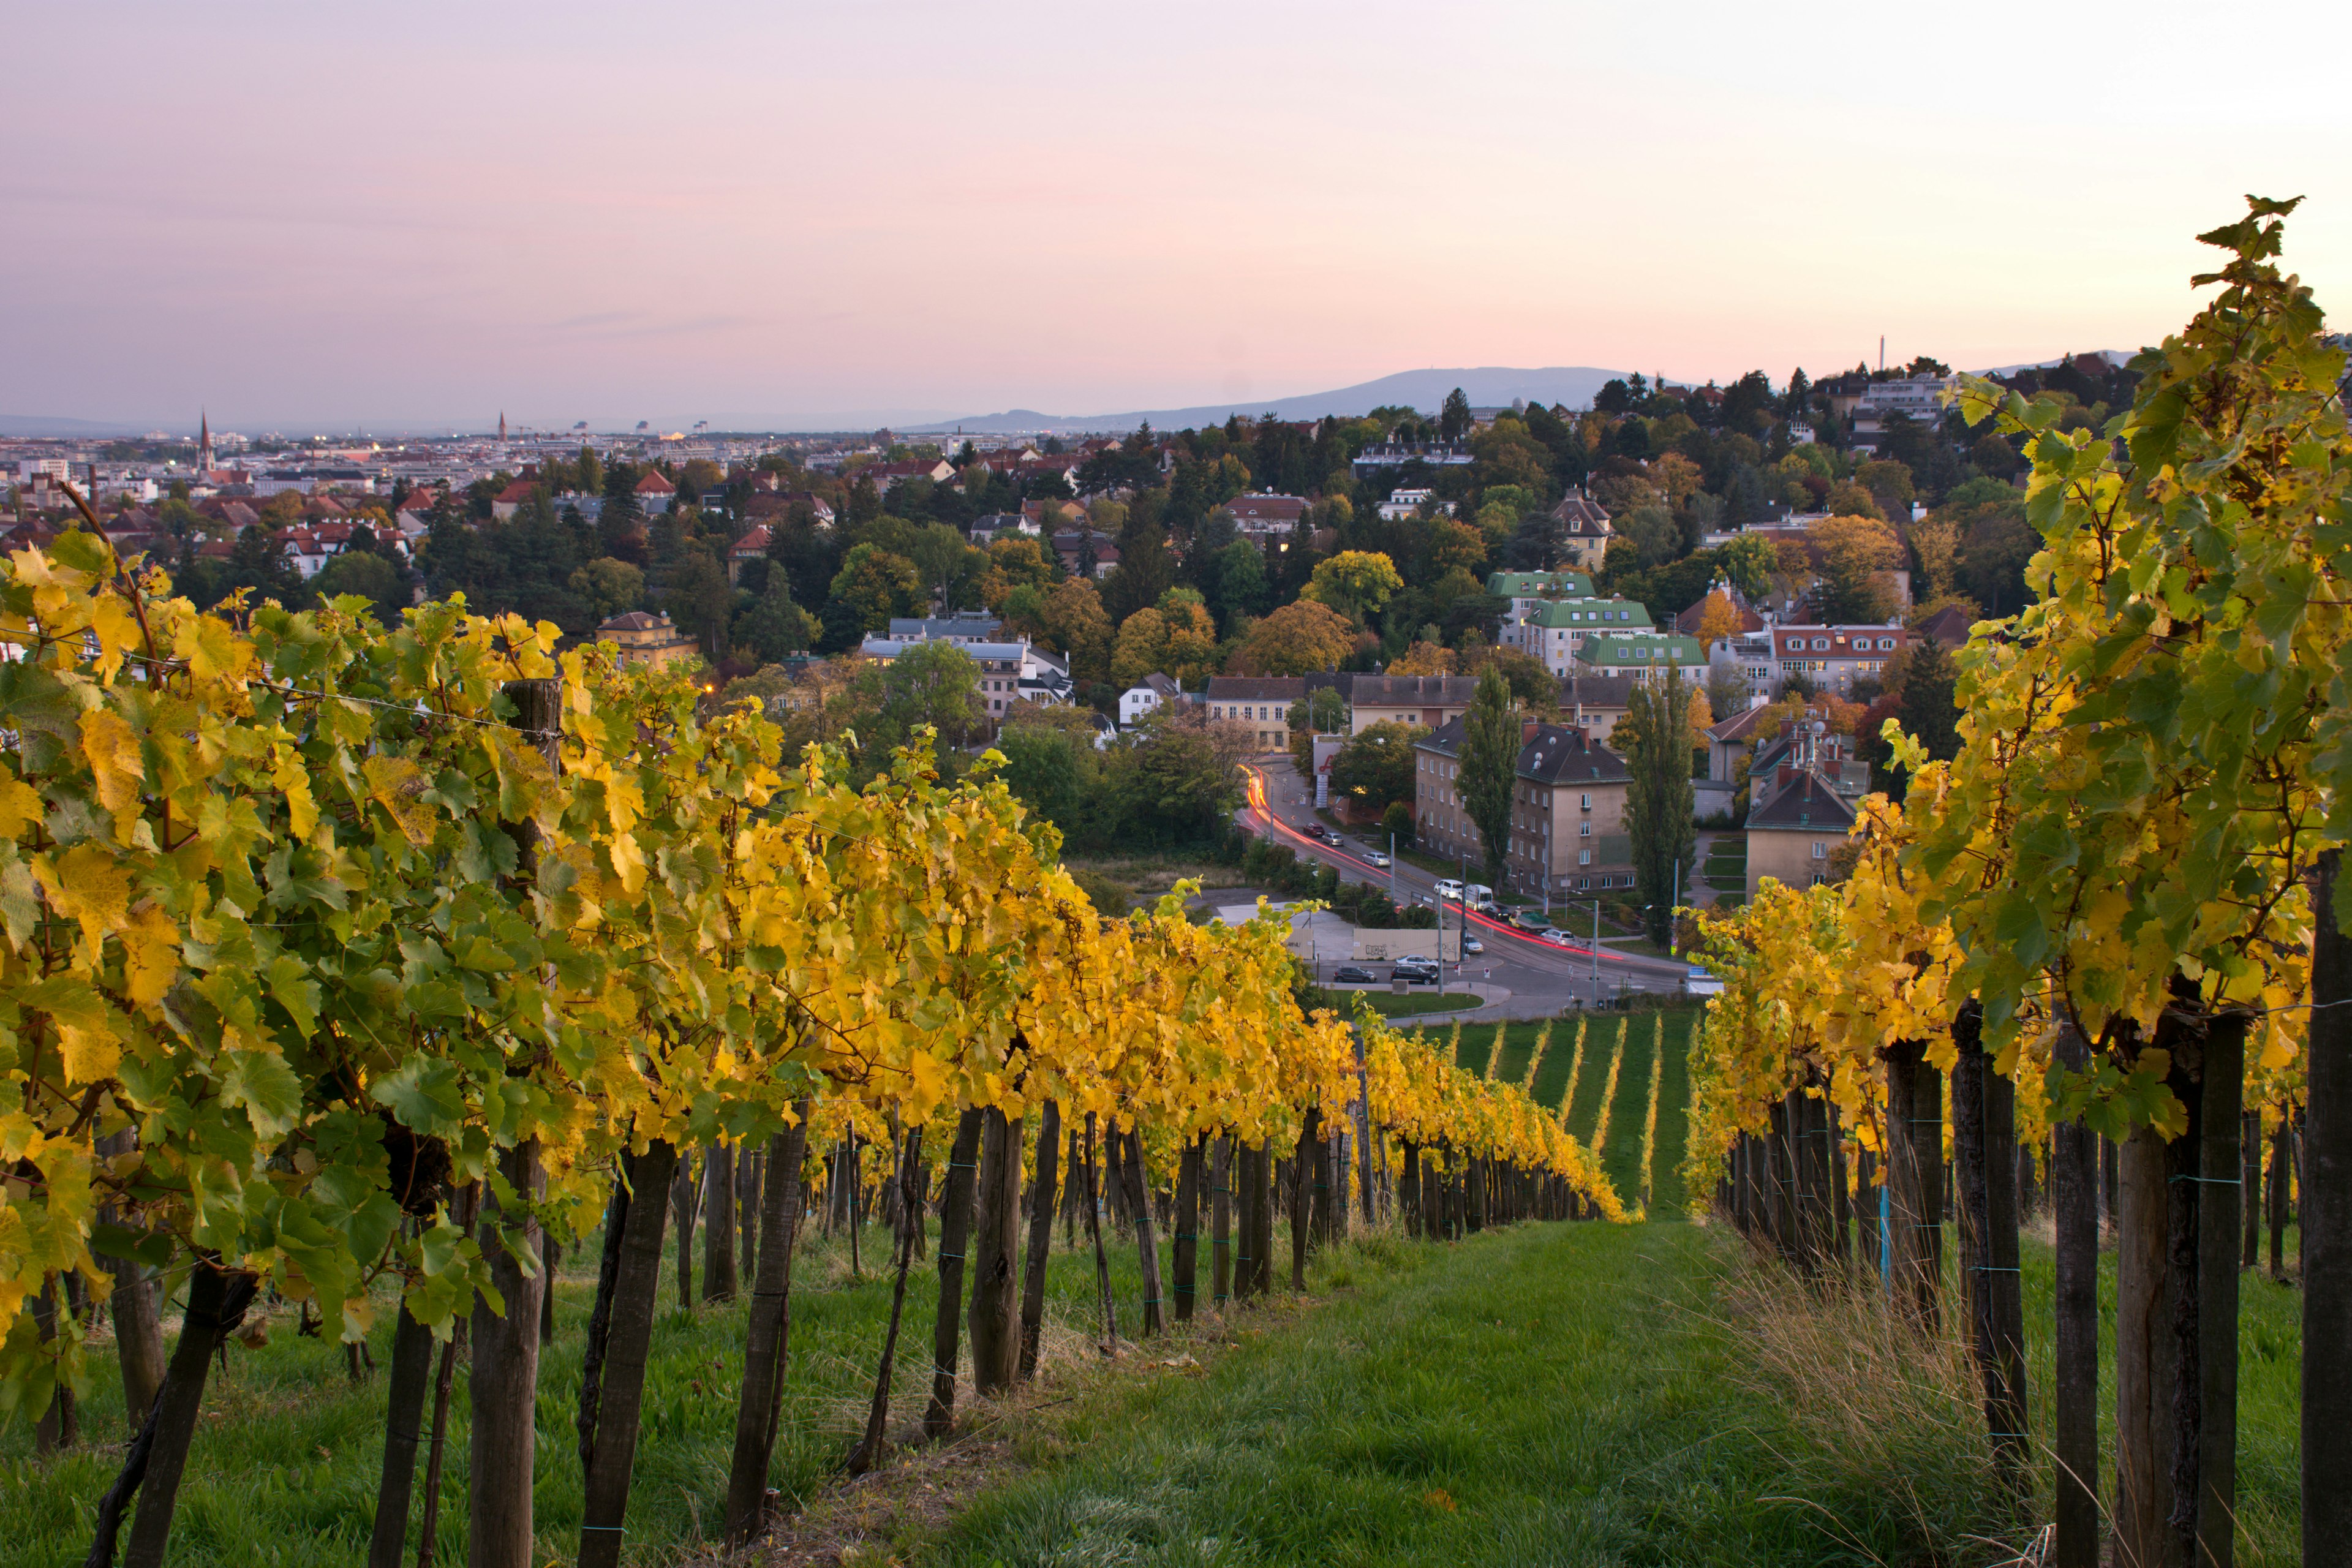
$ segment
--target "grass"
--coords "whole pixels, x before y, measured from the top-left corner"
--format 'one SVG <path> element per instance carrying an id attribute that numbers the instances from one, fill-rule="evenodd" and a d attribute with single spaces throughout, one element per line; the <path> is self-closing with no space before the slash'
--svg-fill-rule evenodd
<path id="1" fill-rule="evenodd" d="M 351 1384 L 339 1346 L 296 1335 L 291 1310 L 282 1305 L 268 1316 L 268 1343 L 256 1351 L 232 1341 L 226 1373 L 215 1368 L 171 1535 L 173 1568 L 343 1568 L 364 1558 L 381 1462 L 386 1394 L 384 1373 Z M 668 1563 L 706 1542 L 720 1529 L 746 1314 L 744 1303 L 677 1310 L 674 1276 L 667 1276 L 653 1339 L 628 1523 L 630 1564 Z M 810 1240 L 795 1261 L 790 1372 L 772 1480 L 795 1506 L 824 1488 L 861 1426 L 887 1313 L 887 1232 L 866 1227 L 863 1279 L 851 1279 L 846 1241 Z M 34 1457 L 28 1420 L 0 1429 L 0 1536 L 10 1568 L 70 1568 L 84 1560 L 95 1506 L 119 1467 L 126 1421 L 110 1340 L 93 1346 L 80 1447 L 53 1459 Z M 541 1361 L 535 1504 L 540 1561 L 569 1560 L 576 1545 L 583 1496 L 574 1433 L 584 1329 L 594 1285 L 594 1244 L 560 1269 L 557 1332 Z M 938 1289 L 933 1268 L 919 1265 L 911 1276 L 893 1409 L 893 1434 L 919 1420 Z M 446 1564 L 466 1561 L 467 1387 L 462 1357 L 452 1398 L 436 1558 Z M 1048 1321 L 1086 1325 L 1095 1311 L 1091 1250 L 1064 1251 L 1058 1226 L 1049 1273 Z M 1142 1294 L 1132 1244 L 1108 1248 L 1124 1331 L 1137 1331 Z M 377 1368 L 389 1368 L 393 1298 L 379 1291 L 377 1328 L 369 1340 Z M 408 1552 L 418 1543 L 425 1463 L 420 1450 Z M 177 1337 L 176 1311 L 166 1316 L 166 1343 Z"/>
<path id="2" fill-rule="evenodd" d="M 1751 1268 L 1719 1229 L 1588 1225 L 1522 1225 L 1447 1247 L 1376 1239 L 1318 1263 L 1317 1282 L 1339 1294 L 1276 1332 L 1246 1318 L 1203 1375 L 1120 1384 L 1089 1401 L 1032 1454 L 1041 1468 L 984 1496 L 917 1560 L 953 1568 L 1055 1564 L 1424 1564 L 1613 1563 L 1768 1564 L 1997 1563 L 2015 1543 L 1965 1463 L 1982 1439 L 1953 1425 L 1897 1432 L 1873 1449 L 1842 1447 L 1848 1411 L 1782 1394 L 1728 1303 Z"/>
<path id="3" fill-rule="evenodd" d="M 1386 1017 L 1422 1016 L 1476 1009 L 1485 1004 L 1481 997 L 1458 993 L 1397 995 L 1387 991 L 1369 991 L 1362 993 L 1374 1011 Z M 1352 998 L 1354 994 L 1336 994 Z"/>

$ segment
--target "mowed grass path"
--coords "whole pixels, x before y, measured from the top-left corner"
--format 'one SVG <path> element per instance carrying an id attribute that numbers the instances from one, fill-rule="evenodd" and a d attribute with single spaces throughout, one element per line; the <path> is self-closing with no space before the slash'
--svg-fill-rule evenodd
<path id="1" fill-rule="evenodd" d="M 1708 1312 L 1734 1246 L 1719 1230 L 1686 1226 L 1544 1225 L 1486 1233 L 1452 1247 L 1376 1240 L 1320 1264 L 1324 1283 L 1354 1286 L 1283 1329 L 1254 1334 L 1247 1320 L 1205 1376 L 1160 1375 L 1096 1397 L 1061 1435 L 1059 1459 L 982 1497 L 921 1560 L 962 1568 L 1098 1564 L 1804 1564 L 1914 1562 L 1919 1541 L 1888 1501 L 1905 1479 L 1816 1467 L 1801 1500 L 1790 1496 L 1790 1457 L 1827 1447 L 1793 1423 L 1788 1405 L 1741 1392 L 1733 1375 L 1737 1344 Z"/>
<path id="2" fill-rule="evenodd" d="M 1495 1057 L 1494 1079 L 1523 1085 L 1539 1038 L 1549 1028 L 1529 1091 L 1538 1104 L 1558 1112 L 1575 1068 L 1575 1099 L 1566 1120 L 1567 1130 L 1589 1147 L 1600 1131 L 1612 1055 L 1618 1058 L 1613 1093 L 1606 1095 L 1610 1114 L 1601 1154 L 1604 1170 L 1629 1207 L 1643 1196 L 1643 1144 L 1654 1066 L 1657 1082 L 1655 1127 L 1649 1159 L 1648 1211 L 1653 1219 L 1678 1219 L 1685 1214 L 1685 1196 L 1680 1173 L 1687 1134 L 1689 1043 L 1701 1014 L 1688 1008 L 1538 1022 L 1462 1025 L 1456 1047 L 1457 1065 L 1485 1076 L 1490 1057 Z M 1421 1031 L 1441 1046 L 1454 1035 L 1452 1027 L 1431 1025 Z M 1584 1030 L 1581 1064 L 1575 1062 L 1579 1026 Z M 1498 1030 L 1501 1054 L 1495 1058 Z"/>

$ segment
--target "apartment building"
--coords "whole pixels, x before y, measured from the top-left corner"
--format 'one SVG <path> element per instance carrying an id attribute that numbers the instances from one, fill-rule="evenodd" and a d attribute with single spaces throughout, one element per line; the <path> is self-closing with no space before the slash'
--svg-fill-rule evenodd
<path id="1" fill-rule="evenodd" d="M 1504 646 L 1516 647 L 1542 661 L 1554 676 L 1567 676 L 1576 671 L 1578 657 L 1587 638 L 1619 632 L 1650 632 L 1655 629 L 1646 605 L 1614 595 L 1608 599 L 1588 597 L 1539 601 L 1517 623 L 1506 623 L 1497 639 Z"/>
<path id="2" fill-rule="evenodd" d="M 1250 726 L 1261 749 L 1272 751 L 1287 746 L 1289 739 L 1288 713 L 1291 704 L 1304 699 L 1307 691 L 1306 678 L 1283 678 L 1216 676 L 1210 679 L 1203 698 L 1210 720 L 1240 721 Z"/>
<path id="3" fill-rule="evenodd" d="M 1663 680 L 1669 670 L 1680 670 L 1686 680 L 1704 682 L 1707 663 L 1706 648 L 1696 637 L 1630 629 L 1587 638 L 1572 656 L 1578 673 L 1606 676 L 1629 676 L 1641 684 Z"/>
<path id="4" fill-rule="evenodd" d="M 1623 821 L 1628 774 L 1623 760 L 1585 731 L 1527 719 L 1521 721 L 1522 743 L 1516 762 L 1509 842 L 1505 858 L 1507 885 L 1520 892 L 1558 895 L 1633 886 L 1631 847 Z M 1423 845 L 1440 855 L 1483 861 L 1483 840 L 1461 795 L 1460 753 L 1466 727 L 1456 718 L 1416 743 L 1415 833 Z"/>

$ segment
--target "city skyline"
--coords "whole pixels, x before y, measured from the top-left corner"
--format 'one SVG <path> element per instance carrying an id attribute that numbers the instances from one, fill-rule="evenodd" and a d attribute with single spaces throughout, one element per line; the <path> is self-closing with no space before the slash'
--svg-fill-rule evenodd
<path id="1" fill-rule="evenodd" d="M 2178 322 L 2182 279 L 2211 263 L 2188 236 L 2234 216 L 2242 191 L 2307 195 L 2287 259 L 2330 303 L 2352 286 L 2352 182 L 2333 154 L 2352 110 L 2222 77 L 2187 8 L 2147 7 L 2124 37 L 2097 20 L 2009 8 L 1958 28 L 1839 7 L 1769 17 L 1703 7 L 1665 19 L 1505 5 L 1459 7 L 1436 25 L 1400 7 L 1194 8 L 1175 19 L 1032 6 L 965 29 L 961 11 L 701 8 L 654 17 L 604 5 L 485 15 L 427 4 L 399 26 L 279 6 L 48 13 L 24 21 L 24 58 L 55 61 L 0 103 L 12 159 L 0 209 L 23 243 L 0 258 L 16 331 L 0 365 L 0 413 L 179 427 L 205 407 L 246 428 L 424 430 L 483 423 L 790 428 L 925 423 L 1025 407 L 1065 416 L 1277 398 L 1433 365 L 1612 365 L 1692 381 L 1841 369 L 1926 353 L 1968 369 L 2151 342 Z M 2311 12 L 2309 54 L 2346 41 L 2343 17 Z"/>

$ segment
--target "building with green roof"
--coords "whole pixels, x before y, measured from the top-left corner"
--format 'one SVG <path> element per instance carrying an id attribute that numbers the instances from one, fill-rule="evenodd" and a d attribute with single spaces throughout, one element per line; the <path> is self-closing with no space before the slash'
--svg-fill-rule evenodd
<path id="1" fill-rule="evenodd" d="M 1499 639 L 1504 646 L 1517 647 L 1540 659 L 1556 677 L 1578 672 L 1577 655 L 1589 637 L 1616 633 L 1654 630 L 1652 617 L 1643 603 L 1619 598 L 1587 597 L 1538 602 L 1514 622 L 1505 624 Z"/>
<path id="2" fill-rule="evenodd" d="M 1588 637 L 1574 656 L 1579 673 L 1609 676 L 1624 675 L 1640 681 L 1655 681 L 1670 669 L 1680 669 L 1686 679 L 1702 680 L 1708 664 L 1705 647 L 1697 637 L 1682 635 L 1632 631 Z"/>

